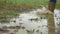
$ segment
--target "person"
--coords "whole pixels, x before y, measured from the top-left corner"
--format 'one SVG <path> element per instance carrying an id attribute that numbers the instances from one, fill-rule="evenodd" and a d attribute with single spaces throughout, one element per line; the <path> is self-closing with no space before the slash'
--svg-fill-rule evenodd
<path id="1" fill-rule="evenodd" d="M 53 12 L 54 12 L 55 7 L 57 0 L 49 0 L 49 2 L 48 9 Z"/>
<path id="2" fill-rule="evenodd" d="M 48 9 L 51 10 L 49 11 L 53 13 L 53 14 L 49 14 L 48 17 L 48 34 L 56 34 L 55 29 L 55 25 L 54 18 L 54 11 L 56 4 L 56 0 L 49 0 Z"/>

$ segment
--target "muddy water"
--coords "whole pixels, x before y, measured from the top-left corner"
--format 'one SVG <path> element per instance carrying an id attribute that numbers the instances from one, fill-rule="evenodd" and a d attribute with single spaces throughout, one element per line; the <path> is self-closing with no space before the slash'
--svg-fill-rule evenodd
<path id="1" fill-rule="evenodd" d="M 48 34 L 48 25 L 47 25 L 47 20 L 45 16 L 43 16 L 41 17 L 41 16 L 36 15 L 36 13 L 38 11 L 34 10 L 27 13 L 20 13 L 19 16 L 17 18 L 14 18 L 10 20 L 10 23 L 2 24 L 0 23 L 0 28 L 3 28 L 3 26 L 7 26 L 7 29 L 10 31 L 8 33 L 6 32 L 8 34 L 14 33 L 14 34 Z M 60 30 L 59 29 L 60 27 L 57 24 L 59 24 L 59 21 L 60 21 L 59 17 L 60 18 L 59 14 L 60 14 L 60 12 L 59 12 L 60 10 L 57 10 L 56 8 L 54 12 L 54 16 L 55 16 L 54 19 L 55 19 L 56 32 L 58 32 L 59 33 Z M 15 27 L 15 26 L 18 26 L 18 27 Z M 2 34 L 4 34 L 3 32 Z M 38 10 L 38 9 L 37 9 Z M 15 28 L 14 27 L 15 27 Z"/>
<path id="2" fill-rule="evenodd" d="M 22 26 L 24 26 L 25 27 L 25 30 L 28 30 L 32 32 L 30 34 L 36 33 L 35 34 L 38 34 L 38 33 L 41 34 L 40 32 L 44 33 L 44 34 L 47 34 L 47 32 L 48 30 L 47 30 L 47 19 L 40 19 L 40 17 L 39 17 L 35 14 L 36 11 L 30 12 L 30 13 L 23 13 L 23 14 L 20 14 L 19 18 L 17 18 L 17 20 L 16 20 L 19 24 L 21 19 L 21 23 L 23 23 Z M 19 30 L 19 32 L 16 33 L 20 33 L 21 30 Z M 37 20 L 35 21 L 35 19 L 38 19 L 38 21 Z M 31 21 L 30 19 L 34 19 Z M 33 32 L 33 30 L 35 31 Z M 21 32 L 22 34 L 23 32 Z M 20 17 L 22 17 L 20 18 Z M 19 20 L 18 20 L 19 19 Z M 38 31 L 39 30 L 39 31 Z M 26 34 L 27 34 L 27 33 Z"/>

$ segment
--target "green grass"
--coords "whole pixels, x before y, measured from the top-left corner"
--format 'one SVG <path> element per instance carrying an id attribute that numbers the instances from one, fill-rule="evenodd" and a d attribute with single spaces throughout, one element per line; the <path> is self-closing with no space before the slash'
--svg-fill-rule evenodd
<path id="1" fill-rule="evenodd" d="M 17 5 L 22 4 L 29 4 L 33 6 L 45 5 L 47 4 L 47 0 L 11 0 L 7 2 L 12 2 L 14 4 L 19 4 Z"/>
<path id="2" fill-rule="evenodd" d="M 18 16 L 19 13 L 17 11 L 9 10 L 10 11 L 6 11 L 4 14 L 12 16 L 15 15 L 13 16 Z"/>
<path id="3" fill-rule="evenodd" d="M 60 0 L 57 0 L 56 6 L 57 7 L 55 8 L 60 10 Z"/>
<path id="4" fill-rule="evenodd" d="M 20 5 L 26 5 L 37 6 L 44 5 L 48 5 L 48 0 L 6 0 L 6 2 L 9 2 L 13 4 Z M 60 9 L 60 0 L 57 0 L 56 9 Z M 1 1 L 2 0 L 0 0 L 0 1 Z"/>
<path id="5" fill-rule="evenodd" d="M 9 2 L 13 4 L 20 5 L 24 5 L 22 4 L 27 5 L 38 6 L 43 5 L 47 5 L 48 1 L 49 0 L 6 0 L 6 2 Z"/>
<path id="6" fill-rule="evenodd" d="M 48 5 L 48 1 L 50 0 L 7 0 L 5 1 L 7 2 L 18 5 L 26 5 L 37 6 L 44 5 Z M 57 0 L 56 9 L 60 9 L 60 0 Z M 6 0 L 4 0 L 0 0 L 0 4 L 4 1 Z M 1 1 L 2 1 L 2 2 L 1 3 Z"/>
<path id="7" fill-rule="evenodd" d="M 18 11 L 10 10 L 6 10 L 2 9 L 4 10 L 0 10 L 0 23 L 9 23 L 10 19 L 17 17 L 19 14 L 19 12 Z"/>

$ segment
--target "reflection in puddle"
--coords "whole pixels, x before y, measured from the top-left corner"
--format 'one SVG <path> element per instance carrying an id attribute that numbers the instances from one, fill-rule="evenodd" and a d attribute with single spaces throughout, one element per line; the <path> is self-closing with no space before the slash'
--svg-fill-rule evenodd
<path id="1" fill-rule="evenodd" d="M 46 16 L 42 16 L 41 18 L 41 16 L 37 16 L 36 13 L 38 11 L 33 10 L 35 11 L 32 11 L 28 13 L 24 13 L 20 14 L 17 18 L 14 18 L 10 20 L 10 23 L 2 24 L 0 22 L 0 28 L 4 28 L 2 27 L 6 28 L 8 28 L 6 29 L 10 31 L 8 33 L 21 34 L 48 34 L 48 28 L 47 24 L 47 20 L 46 18 L 45 20 Z M 60 15 L 59 10 L 55 10 L 55 14 L 53 15 L 58 15 L 53 18 L 55 18 L 55 22 L 56 26 L 55 24 L 56 28 L 58 28 L 58 25 L 57 24 L 59 23 L 60 19 L 57 20 L 57 18 L 60 18 L 59 13 Z M 60 30 L 59 29 L 59 31 L 60 31 Z M 0 31 L 0 33 L 1 33 L 1 32 Z"/>

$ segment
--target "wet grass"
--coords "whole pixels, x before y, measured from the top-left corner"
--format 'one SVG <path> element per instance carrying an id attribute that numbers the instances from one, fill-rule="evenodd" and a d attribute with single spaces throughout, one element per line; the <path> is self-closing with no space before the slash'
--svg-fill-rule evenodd
<path id="1" fill-rule="evenodd" d="M 8 10 L 2 9 L 4 10 L 0 10 L 0 23 L 9 23 L 10 19 L 17 17 L 19 13 L 20 12 L 12 10 Z"/>
<path id="2" fill-rule="evenodd" d="M 17 11 L 9 10 L 4 13 L 7 15 L 9 15 L 15 17 L 13 16 L 18 16 L 18 12 Z"/>

